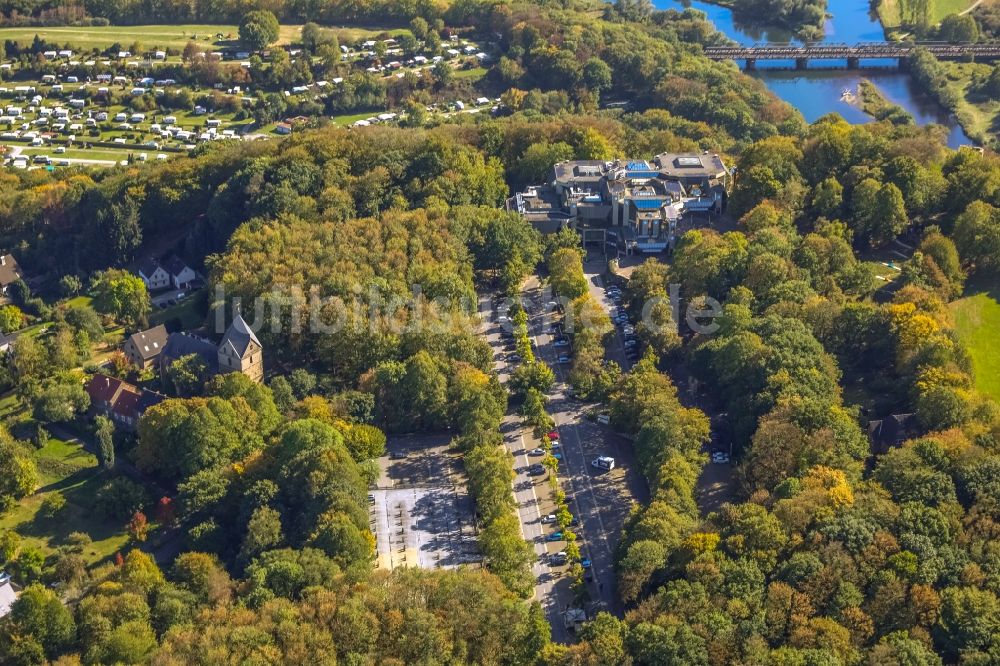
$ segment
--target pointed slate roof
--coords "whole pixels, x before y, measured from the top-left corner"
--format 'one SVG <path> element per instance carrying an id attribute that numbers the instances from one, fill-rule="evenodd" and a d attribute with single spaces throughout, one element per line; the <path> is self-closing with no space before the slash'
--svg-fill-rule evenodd
<path id="1" fill-rule="evenodd" d="M 176 255 L 171 255 L 160 264 L 164 269 L 173 276 L 179 276 L 184 270 L 189 268 L 185 262 Z"/>
<path id="2" fill-rule="evenodd" d="M 150 256 L 146 256 L 139 261 L 138 268 L 140 275 L 148 279 L 152 278 L 156 271 L 160 266 L 159 262 L 154 258 Z"/>
<path id="3" fill-rule="evenodd" d="M 161 324 L 153 328 L 135 333 L 129 338 L 143 359 L 148 360 L 156 357 L 162 352 L 167 342 L 168 334 L 165 326 Z"/>
<path id="4" fill-rule="evenodd" d="M 245 355 L 251 344 L 255 344 L 258 348 L 263 349 L 262 345 L 252 330 L 242 317 L 240 313 L 236 313 L 233 321 L 226 332 L 220 345 L 220 349 L 230 345 L 237 353 L 241 357 Z"/>
<path id="5" fill-rule="evenodd" d="M 162 362 L 167 365 L 185 356 L 192 354 L 199 355 L 213 374 L 216 370 L 218 361 L 218 348 L 213 344 L 195 336 L 183 333 L 170 333 L 162 357 Z"/>

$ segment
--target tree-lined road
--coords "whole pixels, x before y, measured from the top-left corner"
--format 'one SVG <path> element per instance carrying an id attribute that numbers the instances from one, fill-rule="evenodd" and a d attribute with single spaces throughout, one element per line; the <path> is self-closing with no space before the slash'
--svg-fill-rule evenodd
<path id="1" fill-rule="evenodd" d="M 561 571 L 549 566 L 548 554 L 550 543 L 545 540 L 549 531 L 541 519 L 554 509 L 546 476 L 529 476 L 528 467 L 539 460 L 530 458 L 527 452 L 541 445 L 533 436 L 530 428 L 523 427 L 521 417 L 510 409 L 500 424 L 505 446 L 515 459 L 514 493 L 518 508 L 518 515 L 524 539 L 532 544 L 536 559 L 532 566 L 535 583 L 534 598 L 539 601 L 552 628 L 552 640 L 566 642 L 570 638 L 564 626 L 563 611 L 574 601 L 569 579 L 560 576 Z M 515 366 L 504 359 L 506 355 L 500 326 L 495 323 L 489 298 L 481 298 L 480 307 L 483 319 L 481 332 L 493 351 L 496 371 L 501 381 L 506 382 Z"/>
<path id="2" fill-rule="evenodd" d="M 538 357 L 554 369 L 557 381 L 549 396 L 548 410 L 559 432 L 563 456 L 559 467 L 560 480 L 569 500 L 570 511 L 580 522 L 576 529 L 582 556 L 592 562 L 591 571 L 592 581 L 587 585 L 590 595 L 598 609 L 621 615 L 623 610 L 616 595 L 614 560 L 622 528 L 634 501 L 643 499 L 646 493 L 642 481 L 636 473 L 630 444 L 626 439 L 586 418 L 586 411 L 594 407 L 571 399 L 567 382 L 570 364 L 558 364 L 558 357 L 567 348 L 554 346 L 556 336 L 551 333 L 552 314 L 544 309 L 531 316 L 531 329 Z M 591 463 L 598 455 L 610 455 L 616 459 L 616 468 L 609 472 L 596 470 Z M 624 356 L 620 339 L 617 343 L 620 354 Z M 588 274 L 588 282 L 593 283 L 594 274 Z"/>

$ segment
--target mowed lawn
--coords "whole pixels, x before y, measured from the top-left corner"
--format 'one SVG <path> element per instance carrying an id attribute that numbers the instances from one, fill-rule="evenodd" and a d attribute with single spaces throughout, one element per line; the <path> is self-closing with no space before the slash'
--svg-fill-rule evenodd
<path id="1" fill-rule="evenodd" d="M 963 343 L 968 349 L 972 359 L 978 390 L 1000 402 L 1000 354 L 996 348 L 1000 339 L 1000 303 L 987 293 L 979 293 L 954 301 L 950 306 L 952 316 L 958 335 Z"/>
<path id="2" fill-rule="evenodd" d="M 71 532 L 85 532 L 93 542 L 85 547 L 82 554 L 89 565 L 110 557 L 125 547 L 129 540 L 123 525 L 102 520 L 94 513 L 93 506 L 96 492 L 105 481 L 113 477 L 100 468 L 95 457 L 85 451 L 77 444 L 51 438 L 45 446 L 34 453 L 40 477 L 40 487 L 35 493 L 18 501 L 14 509 L 0 516 L 0 530 L 15 529 L 24 541 L 37 546 L 47 555 L 60 545 L 65 545 Z M 62 494 L 67 504 L 57 517 L 48 520 L 37 514 L 45 498 L 54 494 Z"/>
<path id="3" fill-rule="evenodd" d="M 224 45 L 217 42 L 217 35 L 221 34 L 224 40 L 235 40 L 238 34 L 238 27 L 233 25 L 183 24 L 177 25 L 113 26 L 97 27 L 24 27 L 0 29 L 0 40 L 12 40 L 22 44 L 30 44 L 36 35 L 50 43 L 61 46 L 67 44 L 78 49 L 106 49 L 117 42 L 127 49 L 137 40 L 145 49 L 162 48 L 171 48 L 182 50 L 186 44 L 194 38 L 206 50 L 214 50 Z M 292 43 L 300 37 L 301 25 L 285 25 L 281 27 L 279 43 Z"/>
<path id="4" fill-rule="evenodd" d="M 37 155 L 48 155 L 53 162 L 63 159 L 71 159 L 117 161 L 127 159 L 130 154 L 136 156 L 141 152 L 151 153 L 150 159 L 154 158 L 156 154 L 155 149 L 143 149 L 115 150 L 93 149 L 67 150 L 62 153 L 55 153 L 51 147 L 44 148 L 30 148 L 22 150 L 20 154 L 31 158 Z"/>
<path id="5" fill-rule="evenodd" d="M 884 27 L 893 28 L 901 26 L 900 13 L 900 7 L 902 6 L 903 17 L 908 20 L 910 13 L 910 8 L 916 0 L 883 0 L 879 6 L 878 13 Z M 976 0 L 929 0 L 928 19 L 930 24 L 937 24 L 947 16 L 952 14 L 959 13 L 969 8 Z"/>

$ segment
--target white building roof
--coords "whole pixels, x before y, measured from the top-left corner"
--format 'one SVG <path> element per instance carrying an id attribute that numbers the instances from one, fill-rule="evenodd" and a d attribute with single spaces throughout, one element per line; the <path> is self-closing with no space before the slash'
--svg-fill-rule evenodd
<path id="1" fill-rule="evenodd" d="M 0 618 L 4 617 L 9 614 L 14 603 L 17 599 L 18 595 L 12 586 L 9 575 L 0 573 Z"/>

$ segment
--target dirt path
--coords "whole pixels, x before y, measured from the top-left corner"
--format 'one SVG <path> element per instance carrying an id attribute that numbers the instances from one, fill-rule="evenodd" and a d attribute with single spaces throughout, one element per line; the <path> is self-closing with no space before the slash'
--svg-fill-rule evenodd
<path id="1" fill-rule="evenodd" d="M 977 8 L 981 3 L 982 5 L 983 0 L 975 0 L 977 1 L 964 10 L 958 13 L 959 17 L 965 15 L 971 12 Z"/>

